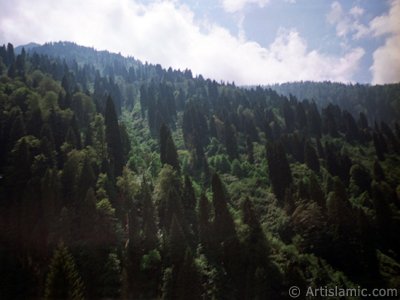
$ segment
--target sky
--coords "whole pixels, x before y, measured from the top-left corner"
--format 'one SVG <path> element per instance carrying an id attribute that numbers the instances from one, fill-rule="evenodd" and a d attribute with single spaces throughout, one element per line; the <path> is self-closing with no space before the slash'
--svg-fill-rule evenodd
<path id="1" fill-rule="evenodd" d="M 170 0 L 166 1 L 124 0 L 0 0 L 0 44 L 11 43 L 16 46 L 34 42 L 42 44 L 53 41 L 71 41 L 82 45 L 132 56 L 145 62 L 161 64 L 165 68 L 183 69 L 190 68 L 192 72 L 218 81 L 233 82 L 238 85 L 259 85 L 305 80 L 379 84 L 400 82 L 400 0 L 193 0 Z"/>

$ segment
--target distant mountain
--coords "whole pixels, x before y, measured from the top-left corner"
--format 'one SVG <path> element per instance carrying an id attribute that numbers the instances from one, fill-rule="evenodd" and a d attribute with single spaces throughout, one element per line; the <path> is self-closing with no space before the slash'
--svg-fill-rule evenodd
<path id="1" fill-rule="evenodd" d="M 28 48 L 28 50 L 26 46 L 25 49 L 30 53 L 34 53 L 47 55 L 53 57 L 57 57 L 61 59 L 64 59 L 68 62 L 76 61 L 79 65 L 88 64 L 92 64 L 97 67 L 102 68 L 107 62 L 112 61 L 116 64 L 123 64 L 129 66 L 140 64 L 140 62 L 132 57 L 125 57 L 120 54 L 112 53 L 108 51 L 104 50 L 100 51 L 92 47 L 88 47 L 77 45 L 76 43 L 64 41 L 47 43 L 41 45 L 34 44 L 32 43 L 27 45 L 37 45 Z"/>
<path id="2" fill-rule="evenodd" d="M 294 96 L 301 101 L 306 100 L 313 100 L 321 108 L 326 106 L 330 103 L 338 105 L 343 109 L 347 110 L 357 117 L 361 112 L 366 113 L 370 122 L 386 120 L 390 122 L 400 118 L 400 108 L 398 105 L 400 98 L 400 84 L 395 84 L 377 85 L 373 86 L 365 84 L 347 84 L 327 81 L 321 82 L 303 81 L 305 82 L 295 82 L 271 85 L 267 86 L 281 95 L 288 97 Z"/>
<path id="3" fill-rule="evenodd" d="M 17 46 L 15 49 L 15 53 L 19 55 L 24 47 L 25 51 L 30 51 L 35 48 L 40 47 L 41 45 L 37 43 L 32 42 L 24 45 Z"/>

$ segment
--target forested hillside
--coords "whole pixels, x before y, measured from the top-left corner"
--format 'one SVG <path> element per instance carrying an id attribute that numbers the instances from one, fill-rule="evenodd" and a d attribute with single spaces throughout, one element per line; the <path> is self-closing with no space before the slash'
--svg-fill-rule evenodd
<path id="1" fill-rule="evenodd" d="M 297 82 L 271 85 L 270 88 L 287 97 L 294 96 L 300 100 L 307 99 L 315 101 L 321 109 L 331 103 L 338 105 L 342 108 L 357 116 L 361 112 L 365 114 L 370 122 L 374 122 L 378 120 L 384 121 L 390 123 L 400 119 L 400 84 L 373 85 L 349 84 L 326 82 L 309 82 Z"/>
<path id="2" fill-rule="evenodd" d="M 141 62 L 135 59 L 64 42 L 14 49 L 11 43 L 0 48 L 0 299 L 19 299 L 34 298 L 59 299 L 289 299 L 288 287 L 334 287 L 400 288 L 400 123 L 400 84 L 380 86 L 304 83 L 293 89 L 285 88 L 285 92 L 298 96 L 284 96 L 269 88 L 242 88 L 192 75 L 190 70 L 181 71 Z"/>

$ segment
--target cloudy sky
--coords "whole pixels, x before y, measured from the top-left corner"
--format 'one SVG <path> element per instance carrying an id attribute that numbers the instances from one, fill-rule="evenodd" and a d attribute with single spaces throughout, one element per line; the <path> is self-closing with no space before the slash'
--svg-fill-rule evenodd
<path id="1" fill-rule="evenodd" d="M 33 42 L 40 43 L 63 40 L 133 56 L 141 60 L 181 69 L 190 68 L 195 73 L 218 80 L 233 81 L 238 85 L 272 83 L 304 80 L 354 82 L 380 84 L 400 81 L 400 0 L 187 0 L 152 1 L 136 0 L 0 0 L 0 44 L 12 42 L 15 46 Z"/>

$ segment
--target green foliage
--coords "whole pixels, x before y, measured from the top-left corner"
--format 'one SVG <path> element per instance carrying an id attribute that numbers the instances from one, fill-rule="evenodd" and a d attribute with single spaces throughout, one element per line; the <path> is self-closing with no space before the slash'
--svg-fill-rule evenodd
<path id="1" fill-rule="evenodd" d="M 49 271 L 46 278 L 45 299 L 84 299 L 84 286 L 75 265 L 74 260 L 67 248 L 63 243 L 60 243 L 58 247 L 55 251 L 49 267 Z"/>
<path id="2" fill-rule="evenodd" d="M 285 299 L 289 287 L 355 287 L 398 286 L 400 249 L 396 242 L 400 231 L 400 168 L 399 84 L 370 86 L 302 82 L 272 87 L 289 96 L 281 96 L 269 88 L 255 87 L 241 88 L 192 75 L 191 71 L 165 70 L 160 65 L 144 64 L 134 59 L 65 42 L 36 46 L 29 51 L 15 50 L 11 44 L 0 47 L 0 222 L 2 231 L 0 255 L 3 298 L 32 298 L 45 292 L 45 297 L 155 299 Z M 60 239 L 65 242 L 54 250 Z"/>
<path id="3" fill-rule="evenodd" d="M 155 250 L 151 250 L 149 253 L 144 255 L 141 260 L 141 269 L 144 270 L 151 270 L 155 267 L 153 266 L 158 266 L 161 261 L 161 257 L 159 251 Z"/>

